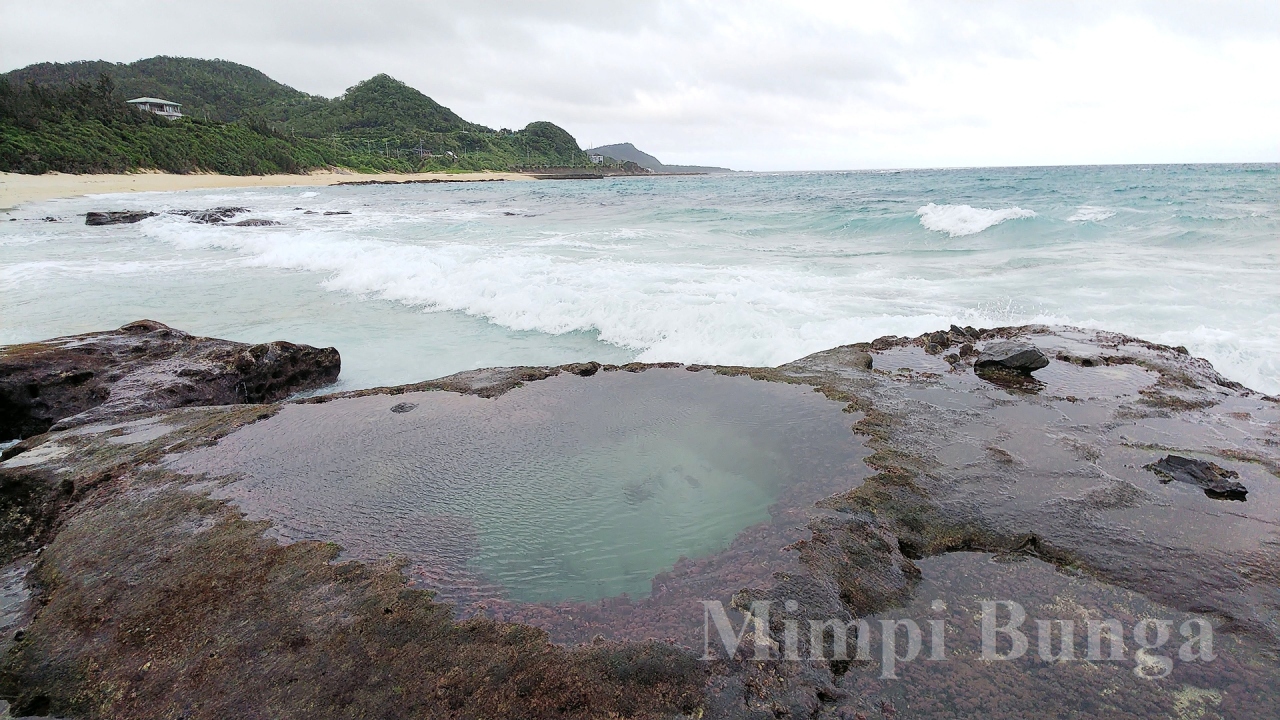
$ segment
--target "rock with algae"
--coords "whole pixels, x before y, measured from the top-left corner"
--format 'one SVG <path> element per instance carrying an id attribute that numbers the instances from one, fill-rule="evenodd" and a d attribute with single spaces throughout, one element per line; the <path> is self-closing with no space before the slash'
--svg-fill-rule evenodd
<path id="1" fill-rule="evenodd" d="M 167 436 L 138 428 L 48 433 L 23 448 L 31 463 L 0 465 L 4 482 L 47 492 L 46 548 L 32 574 L 44 607 L 0 669 L 0 697 L 21 699 L 21 708 L 74 712 L 90 717 L 151 717 L 178 706 L 191 718 L 259 712 L 277 716 L 433 716 L 642 717 L 964 717 L 978 697 L 1001 697 L 1005 717 L 1026 717 L 1038 707 L 1009 680 L 1006 664 L 950 661 L 954 676 L 931 679 L 923 662 L 908 666 L 921 680 L 978 689 L 965 696 L 941 685 L 923 694 L 930 707 L 910 707 L 893 685 L 835 662 L 721 659 L 700 666 L 686 654 L 605 641 L 575 649 L 558 648 L 529 626 L 477 618 L 457 623 L 391 567 L 330 562 L 337 548 L 309 541 L 280 546 L 260 536 L 263 529 L 201 496 L 200 485 L 156 467 L 156 458 L 228 434 L 270 408 L 185 408 L 155 414 Z M 1141 468 L 1170 453 L 1212 457 L 1265 501 L 1280 488 L 1276 440 L 1280 411 L 1275 402 L 1232 383 L 1186 352 L 1117 334 L 1062 328 L 1028 327 L 957 332 L 953 343 L 1015 340 L 1032 344 L 1048 357 L 1089 357 L 1090 363 L 1052 362 L 1038 370 L 1039 392 L 1020 392 L 982 381 L 908 338 L 889 338 L 818 353 L 778 368 L 701 368 L 725 374 L 811 387 L 847 407 L 854 432 L 871 448 L 865 462 L 874 474 L 793 519 L 810 537 L 784 551 L 792 560 L 736 595 L 744 601 L 799 599 L 799 611 L 774 620 L 863 617 L 912 600 L 920 585 L 920 564 L 963 549 L 1039 558 L 1059 568 L 1215 619 L 1222 632 L 1280 647 L 1280 570 L 1267 529 L 1278 521 L 1270 501 L 1231 506 L 1168 487 Z M 1210 664 L 1188 681 L 1214 695 L 1112 695 L 1074 665 L 1061 664 L 1076 684 L 1057 688 L 1064 703 L 1098 698 L 1094 714 L 1145 717 L 1234 710 L 1242 717 L 1264 717 L 1276 707 L 1253 700 L 1257 677 L 1225 678 Z M 639 366 L 495 369 L 375 393 L 438 390 L 492 397 L 556 375 L 645 370 Z M 1273 667 L 1274 657 L 1251 656 L 1222 668 Z M 1059 666 L 1035 667 L 1053 683 Z M 561 610 L 557 622 L 590 621 Z M 1213 519 L 1187 534 L 1187 519 Z"/>
<path id="2" fill-rule="evenodd" d="M 0 348 L 0 440 L 28 437 L 53 428 L 62 429 L 136 413 L 185 406 L 272 402 L 296 392 L 331 384 L 339 374 L 341 362 L 338 350 L 283 342 L 251 344 L 194 336 L 151 320 L 139 320 L 112 331 L 78 335 Z"/>

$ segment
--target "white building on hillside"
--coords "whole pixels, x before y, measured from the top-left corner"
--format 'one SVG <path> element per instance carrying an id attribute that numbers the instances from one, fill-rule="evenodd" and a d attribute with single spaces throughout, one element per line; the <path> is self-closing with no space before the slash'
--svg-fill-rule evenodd
<path id="1" fill-rule="evenodd" d="M 182 104 L 158 98 L 146 97 L 142 97 L 126 101 L 127 103 L 139 108 L 170 119 L 175 119 L 183 116 L 180 110 Z"/>

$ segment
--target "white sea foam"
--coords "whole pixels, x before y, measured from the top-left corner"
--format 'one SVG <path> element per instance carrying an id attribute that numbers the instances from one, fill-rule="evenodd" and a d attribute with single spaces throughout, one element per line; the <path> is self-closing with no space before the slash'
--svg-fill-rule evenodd
<path id="1" fill-rule="evenodd" d="M 888 334 L 913 335 L 957 322 L 979 326 L 1040 322 L 1098 327 L 1161 339 L 1152 329 L 1151 316 L 1184 300 L 1163 297 L 1149 281 L 1147 269 L 1165 261 L 1163 272 L 1212 284 L 1214 269 L 1190 258 L 1177 264 L 1111 247 L 1102 255 L 1074 256 L 1066 266 L 1058 251 L 989 251 L 965 265 L 904 254 L 844 265 L 831 272 L 804 261 L 762 261 L 764 257 L 708 246 L 691 253 L 674 236 L 657 231 L 633 232 L 612 227 L 557 233 L 537 223 L 520 232 L 504 220 L 491 231 L 476 231 L 496 221 L 488 214 L 459 226 L 454 209 L 419 217 L 419 224 L 455 214 L 426 239 L 400 240 L 399 228 L 410 221 L 392 211 L 329 218 L 280 214 L 293 228 L 234 228 L 200 225 L 172 216 L 154 218 L 139 228 L 146 234 L 184 250 L 233 250 L 233 264 L 314 273 L 323 289 L 435 312 L 455 312 L 483 319 L 503 329 L 552 335 L 584 333 L 633 352 L 639 360 L 774 365 L 833 346 Z M 1233 376 L 1268 390 L 1276 373 L 1256 348 L 1244 349 L 1238 340 L 1216 342 L 1203 333 L 1182 343 L 1211 357 Z M 1023 292 L 1033 283 L 1050 299 L 1068 292 L 1074 300 L 1044 304 Z M 1116 291 L 1126 287 L 1148 287 L 1153 296 L 1140 299 Z M 1067 286 L 1046 279 L 1045 269 L 1066 272 Z M 1252 276 L 1236 271 L 1232 278 L 1252 283 Z"/>
<path id="2" fill-rule="evenodd" d="M 1078 223 L 1087 222 L 1099 222 L 1115 216 L 1115 212 L 1106 208 L 1087 205 L 1082 205 L 1070 216 L 1067 219 L 1068 222 L 1074 222 Z"/>
<path id="3" fill-rule="evenodd" d="M 1231 378 L 1272 394 L 1280 392 L 1280 297 L 1274 241 L 1280 210 L 1266 193 L 1271 176 L 1237 178 L 1225 169 L 1204 190 L 1197 176 L 1159 192 L 1119 176 L 1022 190 L 1020 204 L 1062 208 L 1067 222 L 1021 224 L 1015 242 L 936 242 L 902 223 L 956 236 L 971 235 L 1031 213 L 1000 199 L 1013 177 L 984 190 L 972 174 L 951 192 L 933 176 L 924 190 L 916 173 L 782 176 L 689 180 L 706 186 L 692 195 L 630 183 L 623 193 L 608 184 L 538 184 L 322 192 L 306 206 L 316 212 L 350 210 L 352 215 L 303 214 L 296 189 L 273 189 L 208 198 L 194 193 L 67 200 L 26 212 L 67 216 L 88 210 L 236 205 L 254 208 L 252 216 L 280 220 L 282 227 L 217 227 L 166 214 L 126 227 L 96 229 L 70 223 L 0 223 L 0 339 L 25 340 L 102 327 L 144 316 L 238 339 L 288 337 L 350 349 L 344 375 L 351 387 L 407 382 L 486 365 L 632 359 L 771 365 L 840 344 L 891 334 L 913 335 L 955 323 L 981 327 L 1039 322 L 1109 329 L 1189 348 Z M 927 205 L 891 196 L 921 197 L 927 191 L 943 197 L 989 197 L 973 205 Z M 1119 209 L 1126 222 L 1100 237 L 1088 225 Z M 1172 215 L 1163 198 L 1174 191 L 1192 199 Z M 1135 187 L 1094 199 L 1096 186 L 1125 187 Z M 1247 183 L 1239 192 L 1215 189 L 1224 182 Z"/>
<path id="4" fill-rule="evenodd" d="M 789 268 L 688 263 L 649 263 L 597 257 L 564 257 L 541 252 L 541 243 L 501 246 L 449 243 L 414 245 L 371 239 L 355 239 L 324 231 L 285 233 L 168 223 L 152 225 L 151 230 L 185 248 L 205 247 L 237 250 L 249 265 L 321 273 L 324 288 L 439 311 L 455 311 L 486 319 L 507 329 L 555 334 L 589 332 L 606 342 L 636 351 L 640 360 L 774 365 L 855 339 L 905 332 L 917 333 L 952 323 L 953 315 L 930 311 L 924 302 L 917 313 L 864 313 L 874 307 L 889 309 L 889 300 L 902 292 L 895 281 L 876 277 L 876 269 L 854 277 L 827 277 Z"/>
<path id="5" fill-rule="evenodd" d="M 1002 209 L 976 208 L 965 204 L 959 205 L 939 205 L 931 203 L 916 210 L 916 215 L 920 217 L 920 224 L 929 230 L 946 233 L 952 237 L 956 237 L 972 235 L 1009 220 L 1036 217 L 1035 212 L 1017 207 Z"/>
<path id="6" fill-rule="evenodd" d="M 198 263 L 183 261 L 140 260 L 109 262 L 94 260 L 75 261 L 71 260 L 51 260 L 16 263 L 0 266 L 0 289 L 14 289 L 24 284 L 44 283 L 53 284 L 61 280 L 72 279 L 84 280 L 112 276 L 140 276 L 189 271 L 197 267 Z"/>

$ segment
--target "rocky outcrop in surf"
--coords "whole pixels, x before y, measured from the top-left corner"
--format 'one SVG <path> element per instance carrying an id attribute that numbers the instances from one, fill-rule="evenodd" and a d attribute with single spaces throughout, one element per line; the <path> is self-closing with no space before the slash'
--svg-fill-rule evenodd
<path id="1" fill-rule="evenodd" d="M 177 407 L 272 402 L 294 393 L 334 383 L 342 365 L 338 351 L 280 341 L 254 345 L 192 335 L 151 320 L 139 320 L 114 331 L 86 334 L 0 348 L 0 441 L 26 437 L 54 429 L 64 429 L 98 421 L 108 421 L 134 414 Z"/>
<path id="2" fill-rule="evenodd" d="M 99 226 L 136 223 L 150 217 L 154 217 L 156 213 L 148 211 L 109 211 L 105 212 L 87 212 L 85 224 L 91 226 Z"/>

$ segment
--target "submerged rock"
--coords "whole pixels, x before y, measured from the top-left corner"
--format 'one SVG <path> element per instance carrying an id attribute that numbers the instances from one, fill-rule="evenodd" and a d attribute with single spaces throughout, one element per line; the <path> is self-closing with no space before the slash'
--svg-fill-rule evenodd
<path id="1" fill-rule="evenodd" d="M 276 221 L 266 219 L 254 218 L 248 219 L 232 223 L 233 226 L 242 227 L 254 227 L 277 226 L 282 224 Z"/>
<path id="2" fill-rule="evenodd" d="M 1236 471 L 1225 469 L 1213 463 L 1176 455 L 1169 455 L 1159 461 L 1143 466 L 1162 478 L 1160 482 L 1167 483 L 1175 480 L 1203 488 L 1207 496 L 1212 498 L 1245 501 L 1248 490 L 1244 485 L 1231 479 L 1240 477 Z"/>
<path id="3" fill-rule="evenodd" d="M 85 225 L 98 226 L 135 223 L 147 218 L 155 216 L 155 212 L 141 211 L 110 211 L 106 212 L 87 212 Z"/>
<path id="4" fill-rule="evenodd" d="M 1027 374 L 1048 366 L 1049 360 L 1042 351 L 1030 343 L 1015 341 L 999 341 L 988 345 L 980 352 L 975 363 L 975 370 L 1000 369 Z"/>
<path id="5" fill-rule="evenodd" d="M 113 331 L 87 334 L 0 348 L 0 440 L 35 435 L 53 428 L 61 429 L 124 415 L 176 407 L 267 402 L 281 399 L 292 393 L 329 384 L 338 377 L 341 362 L 338 351 L 278 341 L 256 345 L 190 335 L 154 321 L 142 320 Z"/>

